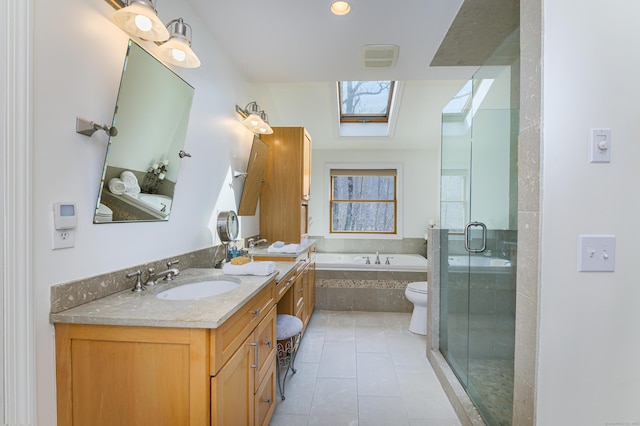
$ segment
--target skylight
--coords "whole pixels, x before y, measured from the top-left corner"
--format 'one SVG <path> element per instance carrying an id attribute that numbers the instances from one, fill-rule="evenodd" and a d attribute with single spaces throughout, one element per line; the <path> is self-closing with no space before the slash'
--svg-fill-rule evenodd
<path id="1" fill-rule="evenodd" d="M 390 118 L 395 82 L 393 81 L 339 81 L 338 86 L 340 109 L 340 123 L 388 123 Z"/>

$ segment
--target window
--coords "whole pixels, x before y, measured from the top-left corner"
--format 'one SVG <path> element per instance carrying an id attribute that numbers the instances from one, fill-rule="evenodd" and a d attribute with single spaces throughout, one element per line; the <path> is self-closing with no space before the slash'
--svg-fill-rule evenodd
<path id="1" fill-rule="evenodd" d="M 394 90 L 395 85 L 395 81 L 340 81 L 338 86 L 340 109 L 340 123 L 388 123 L 389 121 Z"/>
<path id="2" fill-rule="evenodd" d="M 330 233 L 360 233 L 393 234 L 397 233 L 397 169 L 330 169 Z"/>
<path id="3" fill-rule="evenodd" d="M 463 229 L 467 221 L 466 219 L 467 201 L 466 175 L 463 171 L 458 172 L 453 170 L 443 171 L 441 179 L 441 229 L 459 230 Z"/>

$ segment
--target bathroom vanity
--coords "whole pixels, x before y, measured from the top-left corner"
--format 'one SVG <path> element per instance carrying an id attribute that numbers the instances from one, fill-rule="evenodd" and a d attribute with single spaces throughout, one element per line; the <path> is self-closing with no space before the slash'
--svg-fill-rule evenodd
<path id="1" fill-rule="evenodd" d="M 248 276 L 223 278 L 239 281 L 238 287 L 218 296 L 195 300 L 167 301 L 155 296 L 170 287 L 207 278 L 207 274 L 220 274 L 219 270 L 186 269 L 170 284 L 163 283 L 137 294 L 128 290 L 51 315 L 56 335 L 56 364 L 58 425 L 112 425 L 116 424 L 193 425 L 268 424 L 275 408 L 276 388 L 276 367 L 275 340 L 278 288 L 285 284 L 298 269 L 296 262 L 276 261 L 277 273 L 266 277 Z"/>
<path id="2" fill-rule="evenodd" d="M 295 263 L 295 268 L 282 279 L 276 289 L 277 305 L 277 313 L 297 316 L 303 322 L 303 334 L 311 317 L 315 304 L 316 293 L 315 278 L 315 258 L 316 248 L 314 240 L 307 240 L 307 246 L 300 254 L 272 253 L 268 253 L 265 249 L 255 250 L 252 252 L 255 260 L 289 261 Z"/>

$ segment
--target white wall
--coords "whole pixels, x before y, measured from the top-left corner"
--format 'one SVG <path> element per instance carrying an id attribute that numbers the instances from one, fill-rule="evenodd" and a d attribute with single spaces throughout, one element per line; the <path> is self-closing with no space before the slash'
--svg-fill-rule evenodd
<path id="1" fill-rule="evenodd" d="M 640 133 L 637 126 L 640 115 L 638 71 L 640 67 L 640 55 L 638 51 L 640 3 L 621 0 L 603 1 L 588 0 L 579 6 L 562 0 L 548 0 L 544 2 L 543 135 L 544 140 L 542 206 L 541 277 L 537 406 L 537 423 L 541 425 L 583 425 L 632 424 L 640 422 L 640 287 L 636 269 L 640 233 L 636 224 L 640 202 L 637 186 L 639 181 Z M 579 234 L 613 234 L 617 236 L 615 273 L 593 273 L 577 272 L 577 239 Z M 612 160 L 610 164 L 589 164 L 588 159 L 588 132 L 592 127 L 606 127 L 612 130 Z"/>
<path id="2" fill-rule="evenodd" d="M 431 219 L 437 220 L 439 213 L 439 186 L 440 164 L 439 151 L 434 150 L 372 151 L 328 150 L 320 150 L 312 152 L 311 199 L 309 203 L 309 215 L 312 221 L 309 230 L 309 234 L 315 236 L 329 236 L 329 206 L 324 200 L 328 200 L 330 185 L 325 173 L 325 164 L 401 164 L 403 169 L 403 176 L 404 184 L 402 190 L 404 197 L 400 200 L 403 208 L 403 233 L 400 237 L 409 238 L 422 238 L 425 234 Z"/>
<path id="3" fill-rule="evenodd" d="M 159 16 L 164 22 L 181 16 L 193 27 L 194 49 L 202 61 L 202 67 L 194 70 L 174 69 L 196 89 L 185 148 L 194 157 L 183 160 L 170 221 L 166 223 L 93 224 L 92 220 L 107 142 L 105 132 L 99 132 L 90 138 L 75 133 L 75 117 L 80 115 L 102 123 L 111 123 L 128 36 L 111 22 L 110 18 L 114 11 L 104 0 L 64 0 L 58 1 L 34 0 L 34 137 L 33 252 L 37 355 L 37 400 L 39 425 L 55 425 L 55 388 L 54 333 L 48 319 L 50 305 L 49 294 L 51 285 L 125 268 L 145 262 L 208 247 L 214 242 L 207 226 L 218 210 L 236 209 L 237 194 L 228 187 L 230 168 L 244 169 L 253 136 L 239 122 L 234 109 L 235 103 L 244 104 L 251 100 L 252 89 L 233 67 L 197 15 L 184 0 L 159 3 Z M 50 250 L 52 205 L 57 201 L 72 201 L 77 203 L 79 217 L 74 248 L 54 251 Z M 242 218 L 247 228 L 257 228 L 254 218 Z"/>

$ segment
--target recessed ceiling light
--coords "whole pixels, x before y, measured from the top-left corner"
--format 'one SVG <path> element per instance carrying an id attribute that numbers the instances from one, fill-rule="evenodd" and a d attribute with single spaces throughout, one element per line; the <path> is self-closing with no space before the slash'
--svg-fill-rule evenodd
<path id="1" fill-rule="evenodd" d="M 340 16 L 348 14 L 350 11 L 350 5 L 348 2 L 344 1 L 334 1 L 331 5 L 331 11 L 336 15 Z"/>

